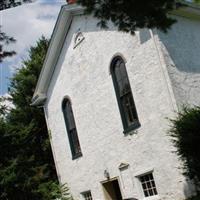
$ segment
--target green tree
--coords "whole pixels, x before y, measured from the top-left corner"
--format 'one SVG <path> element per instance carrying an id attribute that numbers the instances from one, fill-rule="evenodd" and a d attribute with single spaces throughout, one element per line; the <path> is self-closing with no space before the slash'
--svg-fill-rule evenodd
<path id="1" fill-rule="evenodd" d="M 14 76 L 11 82 L 10 93 L 10 100 L 13 105 L 13 107 L 6 113 L 1 110 L 3 115 L 0 119 L 0 195 L 0 199 L 17 200 L 15 199 L 26 200 L 55 199 L 54 191 L 57 184 L 57 178 L 50 145 L 48 137 L 48 133 L 42 108 L 31 107 L 30 104 L 31 100 L 36 84 L 46 53 L 48 46 L 48 40 L 43 37 L 37 42 L 36 46 L 30 48 L 29 54 L 29 58 L 23 62 L 23 66 L 17 72 Z"/>
<path id="2" fill-rule="evenodd" d="M 181 2 L 177 4 L 177 0 L 147 0 L 149 1 L 143 0 L 97 0 L 99 1 L 93 0 L 77 0 L 77 3 L 82 5 L 82 6 L 86 7 L 86 12 L 93 15 L 99 19 L 99 23 L 97 24 L 106 29 L 107 21 L 111 21 L 117 26 L 120 31 L 124 31 L 133 33 L 138 28 L 157 28 L 165 32 L 166 32 L 175 21 L 175 20 L 168 16 L 168 12 L 172 10 L 177 6 L 181 6 Z"/>
<path id="3" fill-rule="evenodd" d="M 16 40 L 14 38 L 7 35 L 5 34 L 7 33 L 2 32 L 1 28 L 2 28 L 0 25 L 0 64 L 6 57 L 10 57 L 16 54 L 16 52 L 15 51 L 5 50 L 5 46 L 10 45 L 8 44 L 16 42 Z"/>
<path id="4" fill-rule="evenodd" d="M 172 124 L 172 127 L 170 131 L 170 134 L 172 138 L 174 144 L 177 149 L 178 154 L 182 160 L 184 165 L 185 175 L 187 176 L 194 181 L 197 187 L 197 189 L 200 189 L 200 107 L 189 108 L 185 107 L 184 107 L 182 111 L 178 113 L 177 119 L 171 120 Z"/>
<path id="5" fill-rule="evenodd" d="M 199 4 L 200 4 L 200 0 L 195 0 L 192 2 Z"/>
<path id="6" fill-rule="evenodd" d="M 143 0 L 77 0 L 77 3 L 81 5 L 86 8 L 86 13 L 91 14 L 95 17 L 99 19 L 98 25 L 103 28 L 107 28 L 107 21 L 111 21 L 117 26 L 120 31 L 130 32 L 130 33 L 134 34 L 134 31 L 138 28 L 156 28 L 162 31 L 166 32 L 176 20 L 169 16 L 168 13 L 173 10 L 182 6 L 187 6 L 188 2 L 200 3 L 200 0 L 178 0 L 180 1 L 174 0 L 147 0 L 149 1 Z"/>

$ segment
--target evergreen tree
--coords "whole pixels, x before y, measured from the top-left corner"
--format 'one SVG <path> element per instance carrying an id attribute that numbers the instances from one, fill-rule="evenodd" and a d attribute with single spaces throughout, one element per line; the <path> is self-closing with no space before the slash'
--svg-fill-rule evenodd
<path id="1" fill-rule="evenodd" d="M 171 127 L 170 135 L 172 136 L 174 144 L 177 149 L 178 154 L 182 160 L 184 165 L 185 175 L 189 177 L 190 179 L 194 180 L 196 187 L 197 185 L 197 190 L 200 190 L 200 107 L 196 107 L 192 108 L 185 108 L 180 112 L 178 114 L 177 118 L 173 120 L 171 120 L 172 124 L 172 129 Z"/>
<path id="2" fill-rule="evenodd" d="M 4 116 L 0 118 L 0 195 L 0 199 L 5 200 L 26 200 L 55 199 L 56 195 L 52 192 L 58 187 L 56 173 L 50 145 L 48 137 L 48 133 L 42 108 L 31 107 L 30 104 L 31 100 L 36 84 L 46 53 L 48 45 L 48 40 L 43 37 L 37 42 L 36 47 L 31 47 L 29 53 L 29 58 L 23 62 L 23 67 L 19 69 L 12 79 L 10 89 L 11 103 L 13 104 L 13 108 L 7 113 L 2 113 Z"/>
<path id="3" fill-rule="evenodd" d="M 5 34 L 7 33 L 2 32 L 1 27 L 0 25 L 0 64 L 6 57 L 10 57 L 16 54 L 16 52 L 15 51 L 5 50 L 5 46 L 11 43 L 13 43 L 17 41 L 14 38 L 7 35 Z"/>
<path id="4" fill-rule="evenodd" d="M 200 4 L 200 0 L 194 0 L 194 3 Z"/>

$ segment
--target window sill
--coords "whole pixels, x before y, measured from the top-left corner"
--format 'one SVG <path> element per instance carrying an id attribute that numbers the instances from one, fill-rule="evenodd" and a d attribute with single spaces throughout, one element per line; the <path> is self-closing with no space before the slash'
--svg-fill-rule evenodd
<path id="1" fill-rule="evenodd" d="M 82 157 L 82 153 L 78 153 L 78 154 L 72 156 L 72 160 L 78 159 L 78 158 Z"/>
<path id="2" fill-rule="evenodd" d="M 161 200 L 159 196 L 160 195 L 153 195 L 155 196 L 144 197 L 143 200 Z"/>
<path id="3" fill-rule="evenodd" d="M 134 130 L 138 129 L 141 125 L 139 121 L 136 122 L 132 125 L 126 128 L 123 132 L 125 135 L 129 133 Z"/>

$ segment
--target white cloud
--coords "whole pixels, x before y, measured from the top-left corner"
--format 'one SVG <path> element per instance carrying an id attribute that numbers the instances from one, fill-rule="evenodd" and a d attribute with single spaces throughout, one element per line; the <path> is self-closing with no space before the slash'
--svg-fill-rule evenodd
<path id="1" fill-rule="evenodd" d="M 21 60 L 26 58 L 29 48 L 34 45 L 37 40 L 43 35 L 48 38 L 50 38 L 61 6 L 63 4 L 67 1 L 62 0 L 62 1 L 51 1 L 42 0 L 38 1 L 13 8 L 7 9 L 0 12 L 0 20 L 2 27 L 2 31 L 6 33 L 7 35 L 12 36 L 18 41 L 15 44 L 9 45 L 9 48 L 16 51 L 17 55 L 13 57 L 7 59 L 8 62 L 2 63 L 2 66 L 9 62 L 9 67 L 11 72 L 20 66 Z M 5 79 L 1 76 L 1 80 Z"/>
<path id="2" fill-rule="evenodd" d="M 3 31 L 7 33 L 8 35 L 13 36 L 17 40 L 16 44 L 12 45 L 15 49 L 17 51 L 18 55 L 22 54 L 24 50 L 28 48 L 35 43 L 35 42 L 41 35 L 45 35 L 46 37 L 50 37 L 59 11 L 60 9 L 61 4 L 44 4 L 37 1 L 34 3 L 26 4 L 24 5 L 9 9 L 2 11 L 1 16 L 1 22 Z"/>

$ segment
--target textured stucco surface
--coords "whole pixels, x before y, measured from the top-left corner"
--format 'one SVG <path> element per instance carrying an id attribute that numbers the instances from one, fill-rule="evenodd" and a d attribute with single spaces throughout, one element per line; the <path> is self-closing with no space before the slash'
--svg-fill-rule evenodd
<path id="1" fill-rule="evenodd" d="M 192 106 L 195 105 L 200 105 L 200 21 L 192 21 L 188 19 L 180 17 L 175 17 L 178 21 L 171 29 L 167 34 L 159 33 L 159 37 L 162 44 L 162 49 L 165 59 L 170 78 L 172 83 L 173 89 L 178 106 L 181 107 L 183 104 Z"/>
<path id="2" fill-rule="evenodd" d="M 159 196 L 153 199 L 158 198 L 164 200 L 183 200 L 187 192 L 187 185 L 184 178 L 181 174 L 180 165 L 175 153 L 171 153 L 174 149 L 167 135 L 169 124 L 167 117 L 174 117 L 175 100 L 169 89 L 170 85 L 163 70 L 155 43 L 149 31 L 145 30 L 137 32 L 135 36 L 118 32 L 111 26 L 108 31 L 99 30 L 96 26 L 96 22 L 92 17 L 76 16 L 73 21 L 55 70 L 48 92 L 48 98 L 45 106 L 46 116 L 51 134 L 51 143 L 53 148 L 58 174 L 62 183 L 67 182 L 75 198 L 81 199 L 80 193 L 84 191 L 91 190 L 94 200 L 104 200 L 101 182 L 105 180 L 104 173 L 104 169 L 109 172 L 111 178 L 118 177 L 123 198 L 134 197 L 139 199 L 143 199 L 143 193 L 137 176 L 152 170 L 156 183 Z M 123 133 L 123 129 L 116 98 L 109 67 L 112 59 L 115 54 L 123 55 L 126 62 L 127 70 L 141 126 L 140 128 L 126 136 Z M 76 160 L 72 160 L 68 138 L 65 125 L 61 106 L 64 96 L 68 96 L 71 100 L 81 147 L 83 156 Z M 73 39 L 78 30 L 82 31 L 85 38 L 75 49 Z M 129 163 L 129 169 L 120 172 L 118 168 L 121 163 Z"/>

